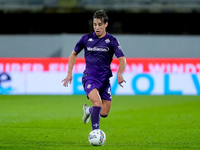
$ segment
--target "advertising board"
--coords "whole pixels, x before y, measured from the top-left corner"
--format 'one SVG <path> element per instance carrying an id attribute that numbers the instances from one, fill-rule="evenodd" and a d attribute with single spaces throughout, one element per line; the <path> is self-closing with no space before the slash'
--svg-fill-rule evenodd
<path id="1" fill-rule="evenodd" d="M 117 82 L 116 75 L 119 64 L 118 58 L 114 58 L 111 64 L 111 69 L 113 73 L 113 77 L 110 78 L 112 89 L 111 87 L 111 91 L 113 95 L 200 95 L 200 59 L 196 58 L 195 59 L 183 58 L 127 58 L 127 65 L 123 75 L 126 82 L 123 88 L 119 86 Z M 0 94 L 70 94 L 85 94 L 81 82 L 82 74 L 85 68 L 85 62 L 84 58 L 77 58 L 74 68 L 73 73 L 73 79 L 72 84 L 67 87 L 63 87 L 61 81 L 66 77 L 67 73 L 68 62 L 68 58 L 0 58 Z"/>

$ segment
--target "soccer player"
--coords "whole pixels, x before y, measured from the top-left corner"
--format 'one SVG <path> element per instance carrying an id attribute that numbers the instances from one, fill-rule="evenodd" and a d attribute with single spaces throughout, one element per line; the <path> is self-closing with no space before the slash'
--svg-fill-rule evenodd
<path id="1" fill-rule="evenodd" d="M 108 25 L 108 18 L 104 10 L 99 10 L 94 13 L 93 20 L 93 24 L 94 32 L 86 35 L 82 36 L 78 43 L 76 45 L 69 58 L 68 67 L 68 73 L 66 77 L 63 81 L 63 86 L 68 86 L 68 82 L 70 85 L 73 77 L 72 72 L 78 53 L 84 48 L 84 55 L 86 62 L 86 67 L 83 73 L 82 81 L 83 87 L 88 99 L 92 102 L 92 107 L 89 107 L 87 104 L 83 105 L 84 114 L 82 119 L 85 124 L 88 123 L 91 117 L 91 121 L 92 129 L 99 129 L 100 123 L 100 116 L 104 118 L 108 116 L 110 110 L 111 104 L 111 87 L 109 79 L 112 75 L 110 65 L 112 61 L 114 53 L 117 58 L 118 58 L 119 62 L 119 66 L 117 74 L 117 81 L 120 86 L 123 87 L 122 82 L 126 82 L 122 75 L 125 69 L 126 65 L 126 60 L 121 47 L 119 43 L 115 37 L 106 32 L 106 28 Z"/>

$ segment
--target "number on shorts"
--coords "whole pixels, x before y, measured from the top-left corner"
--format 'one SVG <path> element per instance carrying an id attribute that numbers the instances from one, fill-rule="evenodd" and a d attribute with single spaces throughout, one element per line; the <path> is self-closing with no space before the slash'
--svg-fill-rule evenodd
<path id="1" fill-rule="evenodd" d="M 109 86 L 108 91 L 108 92 L 111 98 L 111 88 Z"/>

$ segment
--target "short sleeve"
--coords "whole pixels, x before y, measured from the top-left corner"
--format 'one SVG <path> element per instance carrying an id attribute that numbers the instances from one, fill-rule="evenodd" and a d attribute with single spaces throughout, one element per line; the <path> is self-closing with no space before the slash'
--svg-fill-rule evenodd
<path id="1" fill-rule="evenodd" d="M 84 47 L 84 42 L 85 44 L 84 40 L 85 42 L 84 38 L 85 39 L 83 35 L 77 43 L 74 49 L 74 51 L 78 54 Z"/>
<path id="2" fill-rule="evenodd" d="M 114 38 L 112 44 L 115 55 L 117 58 L 125 56 L 124 55 L 124 54 L 122 50 L 122 48 L 120 44 L 116 38 Z"/>

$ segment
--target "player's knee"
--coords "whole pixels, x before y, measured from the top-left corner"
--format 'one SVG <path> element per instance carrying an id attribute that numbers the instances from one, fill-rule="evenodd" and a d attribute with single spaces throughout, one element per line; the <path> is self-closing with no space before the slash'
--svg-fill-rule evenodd
<path id="1" fill-rule="evenodd" d="M 102 103 L 100 99 L 92 99 L 91 97 L 90 101 L 91 101 L 93 106 L 96 106 L 101 107 L 102 105 Z"/>

